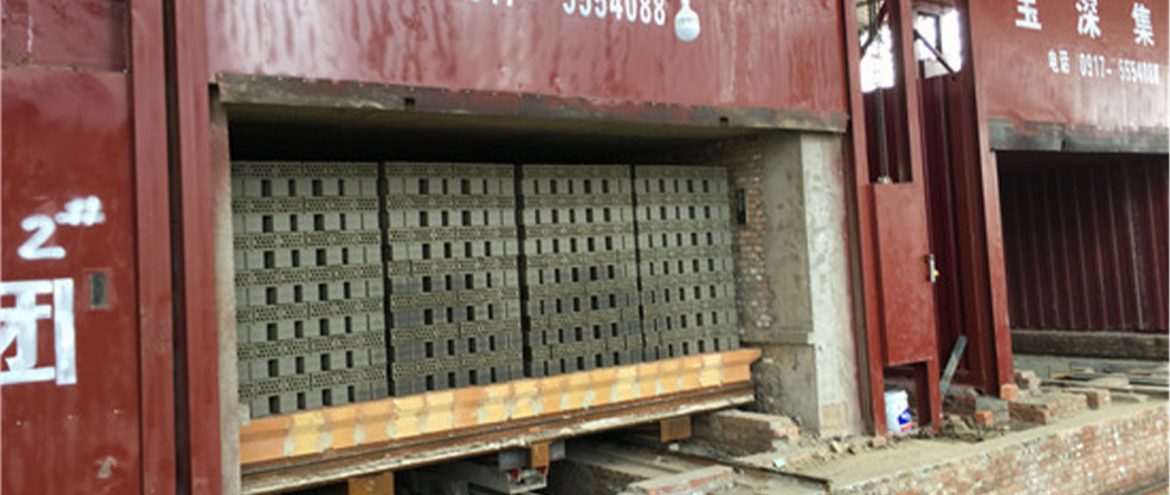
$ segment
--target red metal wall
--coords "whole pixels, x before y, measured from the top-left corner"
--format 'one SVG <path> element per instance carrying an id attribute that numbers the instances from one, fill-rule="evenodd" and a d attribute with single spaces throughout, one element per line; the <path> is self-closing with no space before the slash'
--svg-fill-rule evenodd
<path id="1" fill-rule="evenodd" d="M 56 380 L 5 384 L 0 388 L 3 474 L 0 489 L 3 493 L 138 493 L 140 480 L 139 413 L 133 186 L 130 128 L 129 80 L 126 74 L 126 5 L 109 2 L 92 2 L 80 9 L 77 2 L 26 2 L 9 0 L 4 9 L 3 131 L 2 218 L 2 283 L 10 289 L 18 282 L 65 279 L 73 284 L 72 304 L 43 293 L 36 296 L 37 305 L 52 306 L 52 314 L 33 323 L 37 368 L 54 368 L 59 378 L 68 362 L 55 352 L 63 319 L 73 312 L 76 383 L 63 384 Z M 90 226 L 65 224 L 54 219 L 72 199 L 97 197 L 105 221 Z M 52 233 L 39 254 L 50 254 L 54 247 L 62 248 L 61 258 L 42 258 L 23 249 L 36 231 L 23 229 L 30 218 L 39 218 Z M 11 360 L 31 348 L 0 337 L 0 371 L 11 379 L 22 374 Z M 109 302 L 105 308 L 91 308 L 88 299 L 88 273 L 106 273 Z M 8 311 L 0 331 L 21 331 L 15 293 L 0 297 L 0 307 Z"/>
<path id="2" fill-rule="evenodd" d="M 681 0 L 620 0 L 654 12 L 662 4 L 663 24 L 598 15 L 599 0 L 334 0 L 322 3 L 293 0 L 208 0 L 208 50 L 211 73 L 264 74 L 335 80 L 349 80 L 467 90 L 534 93 L 560 96 L 700 105 L 794 109 L 818 113 L 847 113 L 839 2 L 816 0 L 694 0 L 691 5 L 701 19 L 702 33 L 696 41 L 685 43 L 674 36 L 673 21 Z M 581 15 L 588 4 L 591 15 Z"/>
<path id="3" fill-rule="evenodd" d="M 1006 119 L 1016 122 L 1039 122 L 1096 126 L 1105 129 L 1159 128 L 1164 134 L 1167 126 L 1167 88 L 1170 83 L 1167 65 L 1170 60 L 1168 22 L 1170 11 L 1167 0 L 1108 1 L 1104 0 L 1063 0 L 1028 2 L 972 0 L 970 17 L 974 58 L 980 96 L 988 119 Z M 1153 31 L 1153 44 L 1138 43 L 1135 33 L 1134 5 L 1148 7 Z M 1159 76 L 1157 84 L 1130 81 L 1128 61 L 1156 63 Z M 1094 38 L 1090 23 L 1084 24 L 1085 34 L 1081 34 L 1081 3 L 1094 6 L 1100 35 Z M 1025 19 L 1019 8 L 1035 5 L 1039 30 L 1018 26 L 1017 20 Z M 1050 50 L 1056 57 L 1056 71 L 1049 64 Z M 1067 73 L 1061 61 L 1062 50 L 1068 57 Z M 1082 75 L 1081 54 L 1086 56 L 1085 71 Z M 1090 11 L 1086 9 L 1085 21 L 1091 21 Z"/>
<path id="4" fill-rule="evenodd" d="M 1167 332 L 1168 269 L 1167 256 L 1167 166 L 1165 157 L 1137 155 L 1001 154 L 999 158 L 1006 267 L 1010 299 L 1011 328 L 1049 330 Z"/>
<path id="5" fill-rule="evenodd" d="M 166 147 L 139 146 L 147 135 L 162 139 L 154 144 L 165 146 L 165 120 L 146 121 L 142 115 L 162 115 L 161 36 L 155 39 L 158 85 L 145 85 L 149 69 L 129 73 L 133 60 L 148 58 L 148 52 L 131 53 L 131 39 L 142 39 L 131 27 L 159 18 L 161 2 L 144 9 L 139 1 L 73 0 L 4 0 L 2 4 L 2 156 L 0 160 L 0 459 L 0 494 L 125 494 L 174 492 L 170 355 L 169 263 L 165 177 Z M 164 195 L 153 216 L 142 214 L 143 186 Z"/>

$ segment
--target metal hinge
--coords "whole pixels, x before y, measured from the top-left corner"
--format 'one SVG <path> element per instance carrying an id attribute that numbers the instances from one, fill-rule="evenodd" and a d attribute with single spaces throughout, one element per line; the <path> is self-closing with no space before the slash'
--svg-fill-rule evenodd
<path id="1" fill-rule="evenodd" d="M 935 284 L 939 278 L 940 274 L 937 268 L 936 259 L 934 254 L 928 254 L 925 256 L 928 270 L 928 280 L 931 284 Z"/>

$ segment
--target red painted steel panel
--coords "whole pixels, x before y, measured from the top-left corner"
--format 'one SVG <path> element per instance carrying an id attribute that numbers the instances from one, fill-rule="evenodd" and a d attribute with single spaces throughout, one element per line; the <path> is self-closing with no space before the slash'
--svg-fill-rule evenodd
<path id="1" fill-rule="evenodd" d="M 81 67 L 99 70 L 121 70 L 126 68 L 126 56 L 128 44 L 127 29 L 127 6 L 125 1 L 99 0 L 37 0 L 30 3 L 31 33 L 31 61 L 37 65 Z"/>
<path id="2" fill-rule="evenodd" d="M 847 162 L 852 164 L 852 176 L 847 176 L 846 181 L 852 188 L 849 198 L 851 204 L 856 238 L 856 258 L 859 266 L 850 279 L 855 293 L 860 295 L 861 305 L 854 321 L 865 329 L 864 338 L 858 342 L 859 373 L 864 384 L 861 391 L 861 401 L 868 402 L 867 419 L 871 432 L 879 436 L 887 433 L 885 415 L 882 337 L 882 327 L 880 307 L 880 287 L 878 283 L 876 220 L 873 210 L 873 191 L 869 150 L 866 102 L 861 91 L 859 31 L 855 0 L 841 0 L 842 29 L 840 35 L 846 48 L 846 57 L 843 61 L 848 77 L 849 129 L 849 143 L 846 155 Z"/>
<path id="3" fill-rule="evenodd" d="M 1167 332 L 1167 228 L 1167 170 L 1164 158 L 1146 156 L 1029 154 L 1006 154 L 1000 156 L 1004 229 L 1012 328 L 1049 330 Z"/>
<path id="4" fill-rule="evenodd" d="M 1000 354 L 997 316 L 990 307 L 991 279 L 989 253 L 982 247 L 986 241 L 983 172 L 976 129 L 975 102 L 971 87 L 972 70 L 968 67 L 955 74 L 923 80 L 923 114 L 927 148 L 924 179 L 930 196 L 931 248 L 937 260 L 940 277 L 935 287 L 938 318 L 938 360 L 945 362 L 960 334 L 968 336 L 968 346 L 957 372 L 956 381 L 971 384 L 991 394 L 997 393 L 1002 379 L 1010 379 L 1011 372 L 1001 368 L 1001 363 L 1010 363 L 1011 356 Z M 1006 328 L 1006 313 L 1001 317 Z"/>
<path id="5" fill-rule="evenodd" d="M 884 354 L 888 365 L 892 366 L 937 359 L 933 289 L 928 280 L 926 257 L 929 251 L 924 191 L 921 184 L 878 184 L 873 186 L 874 208 L 878 212 L 876 230 L 879 249 L 878 262 L 880 270 L 881 304 L 884 330 Z"/>
<path id="6" fill-rule="evenodd" d="M 921 85 L 923 106 L 923 127 L 925 135 L 924 174 L 923 180 L 928 194 L 928 216 L 930 224 L 931 251 L 935 256 L 940 275 L 934 286 L 938 333 L 937 345 L 940 362 L 945 362 L 959 335 L 970 333 L 972 329 L 965 328 L 962 314 L 963 304 L 963 291 L 967 288 L 960 277 L 959 266 L 960 262 L 954 181 L 954 150 L 951 146 L 951 119 L 956 117 L 948 104 L 948 89 L 959 77 L 945 76 L 923 80 Z"/>
<path id="7" fill-rule="evenodd" d="M 211 122 L 208 81 L 207 34 L 205 3 L 196 1 L 175 2 L 166 23 L 173 30 L 174 46 L 170 69 L 174 79 L 169 94 L 172 105 L 172 173 L 177 175 L 177 190 L 172 190 L 177 222 L 175 270 L 177 285 L 175 296 L 178 350 L 175 357 L 178 377 L 177 404 L 177 442 L 183 455 L 177 467 L 180 492 L 198 495 L 223 493 L 219 389 L 219 340 L 214 247 L 214 194 L 224 195 L 225 191 L 212 191 L 213 184 L 222 184 L 213 174 L 226 172 L 215 167 L 211 161 Z M 308 33 L 297 31 L 296 36 L 311 38 Z M 301 2 L 305 6 L 329 4 Z"/>
<path id="8" fill-rule="evenodd" d="M 74 301 L 42 294 L 34 302 L 46 308 L 32 326 L 20 323 L 31 314 L 18 309 L 14 295 L 0 296 L 0 307 L 5 309 L 4 327 L 0 329 L 0 371 L 7 383 L 0 387 L 3 474 L 0 489 L 5 494 L 74 493 L 140 493 L 138 309 L 136 305 L 135 212 L 127 78 L 122 74 L 5 67 L 3 74 L 3 141 L 2 214 L 3 243 L 0 255 L 6 290 L 20 292 L 17 282 L 39 280 L 72 281 Z M 19 377 L 36 379 L 17 356 L 37 349 L 36 368 L 52 370 L 51 381 L 11 382 Z M 41 249 L 27 249 L 31 233 L 23 227 L 56 225 Z M 105 274 L 105 306 L 93 303 L 89 274 Z M 76 383 L 57 383 L 68 376 L 69 327 L 74 329 L 73 343 Z M 100 202 L 101 218 L 94 202 L 71 203 L 88 213 L 84 216 L 60 215 L 75 198 L 92 198 Z M 20 341 L 20 335 L 33 336 L 32 341 Z M 67 324 L 71 309 L 74 325 Z"/>
<path id="9" fill-rule="evenodd" d="M 3 19 L 3 55 L 5 63 L 81 68 L 97 70 L 120 71 L 127 67 L 128 29 L 127 5 L 125 1 L 104 0 L 3 0 L 5 13 Z"/>
<path id="10" fill-rule="evenodd" d="M 1167 128 L 1167 95 L 1170 34 L 1167 29 L 1170 10 L 1165 0 L 1112 1 L 1088 0 L 1022 1 L 971 2 L 971 16 L 974 62 L 980 75 L 978 90 L 986 110 L 986 117 L 1023 121 L 1087 125 L 1106 129 Z M 1128 82 L 1131 64 L 1124 60 L 1157 64 L 1157 84 Z M 1152 32 L 1152 44 L 1139 43 L 1134 10 L 1136 5 L 1148 9 Z M 1040 29 L 1031 29 L 1025 12 L 1034 8 Z M 1061 57 L 1062 51 L 1068 55 L 1067 73 Z M 1050 50 L 1055 57 L 1055 71 L 1050 65 Z M 1092 23 L 1091 11 L 1097 13 L 1098 22 Z"/>
<path id="11" fill-rule="evenodd" d="M 690 3 L 701 19 L 702 33 L 695 42 L 680 42 L 671 26 L 681 4 L 679 0 L 621 0 L 620 4 L 638 4 L 639 20 L 615 19 L 608 9 L 604 19 L 598 16 L 599 0 L 336 0 L 322 3 L 287 0 L 207 0 L 211 74 L 226 72 L 374 82 L 468 90 L 535 93 L 575 97 L 701 105 L 801 109 L 822 113 L 847 111 L 839 3 L 822 0 L 694 0 Z M 661 26 L 651 15 L 649 24 L 641 21 L 643 6 L 652 14 L 662 5 Z M 590 16 L 580 15 L 589 5 Z"/>
<path id="12" fill-rule="evenodd" d="M 992 389 L 1012 382 L 1013 370 L 1010 329 L 1008 323 L 1008 304 L 996 159 L 991 147 L 991 136 L 988 128 L 989 104 L 982 88 L 1009 74 L 1016 74 L 1011 70 L 981 62 L 981 58 L 993 57 L 995 45 L 979 45 L 976 41 L 988 41 L 986 24 L 1000 22 L 986 15 L 977 13 L 978 9 L 1002 7 L 972 0 L 958 0 L 956 4 L 967 25 L 960 35 L 966 53 L 973 53 L 973 61 L 964 65 L 961 78 L 950 89 L 950 105 L 961 113 L 953 122 L 955 135 L 965 137 L 951 142 L 960 152 L 955 154 L 961 166 L 956 167 L 960 246 L 966 246 L 976 254 L 966 258 L 960 266 L 961 274 L 975 289 L 964 298 L 964 315 L 975 330 L 969 337 L 979 359 L 976 369 L 986 393 L 994 393 Z"/>
<path id="13" fill-rule="evenodd" d="M 29 0 L 0 0 L 0 10 L 4 11 L 0 17 L 0 52 L 3 58 L 3 63 L 17 65 L 26 63 L 29 56 L 29 43 L 30 37 L 28 7 Z"/>
<path id="14" fill-rule="evenodd" d="M 176 475 L 173 314 L 172 297 L 172 263 L 170 235 L 170 201 L 163 3 L 159 0 L 130 0 L 131 18 L 131 80 L 133 121 L 136 218 L 136 254 L 139 295 L 141 386 L 142 493 L 146 495 L 163 495 L 176 493 Z"/>

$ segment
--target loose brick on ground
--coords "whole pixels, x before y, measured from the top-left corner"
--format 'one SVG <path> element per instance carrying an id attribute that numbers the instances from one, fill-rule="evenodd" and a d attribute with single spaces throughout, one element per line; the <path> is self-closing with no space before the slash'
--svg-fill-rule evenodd
<path id="1" fill-rule="evenodd" d="M 1020 370 L 1015 372 L 1014 379 L 1015 383 L 1020 387 L 1020 391 L 1032 394 L 1038 393 L 1043 380 L 1037 376 L 1035 372 L 1028 370 Z"/>
<path id="2" fill-rule="evenodd" d="M 1082 395 L 1086 398 L 1089 408 L 1094 409 L 1099 409 L 1110 404 L 1111 400 L 1111 394 L 1109 390 L 1092 388 L 1067 388 L 1062 391 L 1071 394 Z"/>
<path id="3" fill-rule="evenodd" d="M 1088 406 L 1086 397 L 1082 395 L 1059 393 L 1047 393 L 1034 396 L 1022 397 L 1015 401 L 1010 402 L 1010 409 L 1011 419 L 1036 424 L 1048 424 L 1077 412 L 1085 410 Z"/>
<path id="4" fill-rule="evenodd" d="M 963 395 L 952 395 L 948 393 L 944 406 L 945 411 L 963 416 L 972 416 L 978 411 L 987 411 L 991 413 L 994 422 L 998 424 L 1007 424 L 1012 419 L 1008 401 L 992 397 Z"/>
<path id="5" fill-rule="evenodd" d="M 992 428 L 995 424 L 995 420 L 993 414 L 989 411 L 984 410 L 982 411 L 976 411 L 972 417 L 976 425 L 983 428 Z"/>
<path id="6" fill-rule="evenodd" d="M 1015 384 L 1002 384 L 1000 390 L 1000 399 L 1008 401 L 1016 400 L 1019 395 L 1019 386 Z"/>
<path id="7" fill-rule="evenodd" d="M 693 438 L 720 448 L 733 455 L 746 455 L 770 451 L 776 447 L 776 441 L 781 440 L 789 444 L 794 444 L 799 441 L 799 427 L 788 417 L 737 410 L 725 410 L 713 413 L 695 416 L 692 430 Z"/>

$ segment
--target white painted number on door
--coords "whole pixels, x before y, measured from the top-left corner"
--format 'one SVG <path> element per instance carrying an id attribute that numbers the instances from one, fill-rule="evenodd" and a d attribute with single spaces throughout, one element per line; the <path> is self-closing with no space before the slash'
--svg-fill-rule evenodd
<path id="1" fill-rule="evenodd" d="M 74 199 L 66 203 L 64 210 L 53 216 L 42 214 L 31 215 L 22 220 L 21 225 L 23 230 L 30 233 L 29 238 L 17 248 L 17 252 L 20 257 L 27 260 L 53 260 L 66 258 L 66 250 L 60 246 L 48 245 L 58 226 L 87 227 L 104 223 L 105 217 L 101 200 L 95 196 L 90 196 Z"/>

